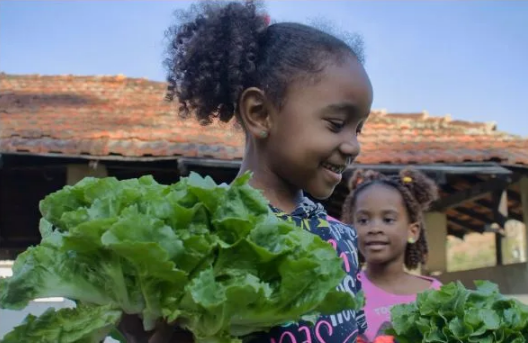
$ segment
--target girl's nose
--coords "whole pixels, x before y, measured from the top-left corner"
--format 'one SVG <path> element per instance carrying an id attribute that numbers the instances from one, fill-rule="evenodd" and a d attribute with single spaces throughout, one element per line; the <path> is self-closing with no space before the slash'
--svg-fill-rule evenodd
<path id="1" fill-rule="evenodd" d="M 348 140 L 342 143 L 340 147 L 340 150 L 343 155 L 348 159 L 353 160 L 359 155 L 360 151 L 360 145 L 357 139 L 357 137 L 356 137 L 352 140 Z"/>
<path id="2" fill-rule="evenodd" d="M 370 234 L 378 234 L 383 232 L 383 231 L 380 227 L 380 226 L 373 223 L 374 224 L 370 225 L 367 232 Z"/>

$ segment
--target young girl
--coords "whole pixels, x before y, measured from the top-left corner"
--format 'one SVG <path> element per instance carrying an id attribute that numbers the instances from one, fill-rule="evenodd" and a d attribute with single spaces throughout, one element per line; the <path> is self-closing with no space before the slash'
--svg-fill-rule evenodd
<path id="1" fill-rule="evenodd" d="M 259 11 L 255 3 L 249 1 L 222 3 L 207 2 L 179 14 L 182 21 L 169 29 L 171 44 L 166 62 L 169 73 L 168 99 L 179 101 L 179 114 L 195 116 L 200 122 L 207 124 L 214 120 L 229 122 L 234 116 L 246 132 L 245 153 L 240 173 L 250 171 L 254 174 L 250 185 L 261 190 L 278 216 L 294 222 L 333 245 L 337 254 L 343 258 L 343 267 L 348 274 L 339 288 L 354 294 L 362 288 L 358 280 L 357 235 L 351 228 L 328 217 L 322 206 L 307 199 L 303 191 L 318 199 L 328 198 L 341 180 L 343 172 L 359 153 L 358 134 L 369 114 L 373 96 L 371 84 L 361 62 L 361 53 L 358 46 L 351 46 L 331 35 L 309 26 L 293 23 L 276 23 L 269 25 L 269 18 Z M 365 331 L 366 324 L 363 312 L 346 311 L 335 315 L 322 317 L 314 327 L 303 323 L 285 324 L 255 338 L 252 342 L 277 343 L 331 342 L 340 343 L 355 343 L 357 336 Z"/>
<path id="2" fill-rule="evenodd" d="M 362 283 L 366 298 L 365 313 L 368 325 L 368 329 L 358 342 L 386 343 L 394 341 L 389 337 L 385 336 L 383 332 L 390 321 L 390 309 L 393 305 L 412 302 L 418 293 L 431 288 L 439 288 L 440 284 L 437 280 L 425 277 L 411 275 L 404 270 L 414 270 L 425 262 L 428 250 L 424 229 L 423 211 L 437 198 L 437 189 L 434 183 L 423 174 L 414 170 L 408 169 L 395 176 L 387 176 L 371 171 L 356 171 L 349 184 L 351 192 L 346 199 L 343 208 L 343 221 L 354 225 L 358 233 L 359 249 L 366 262 L 366 271 L 360 273 L 359 277 Z"/>

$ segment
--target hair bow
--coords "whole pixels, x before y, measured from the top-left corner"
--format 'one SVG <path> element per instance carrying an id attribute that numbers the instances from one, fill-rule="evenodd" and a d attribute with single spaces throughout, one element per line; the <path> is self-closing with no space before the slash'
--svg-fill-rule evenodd
<path id="1" fill-rule="evenodd" d="M 269 15 L 267 14 L 266 13 L 263 17 L 264 21 L 267 27 L 268 25 L 269 27 L 271 20 L 271 19 Z"/>

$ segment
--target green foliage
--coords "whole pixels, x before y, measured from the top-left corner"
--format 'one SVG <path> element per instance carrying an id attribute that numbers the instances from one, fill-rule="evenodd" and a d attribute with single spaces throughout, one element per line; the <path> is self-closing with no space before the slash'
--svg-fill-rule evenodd
<path id="1" fill-rule="evenodd" d="M 439 290 L 430 290 L 418 295 L 416 302 L 394 306 L 391 311 L 392 321 L 392 327 L 387 333 L 393 335 L 399 343 L 437 342 L 450 343 L 479 343 L 483 342 L 496 343 L 523 343 L 528 341 L 528 307 L 516 300 L 508 298 L 500 294 L 497 285 L 487 281 L 476 281 L 477 290 L 468 290 L 459 282 L 446 285 Z"/>
<path id="2" fill-rule="evenodd" d="M 7 336 L 5 342 L 47 343 L 96 342 L 102 332 L 108 333 L 117 323 L 122 312 L 141 315 L 145 330 L 151 330 L 158 320 L 175 321 L 192 332 L 198 342 L 235 342 L 237 337 L 303 318 L 308 315 L 331 314 L 360 306 L 360 298 L 335 290 L 344 276 L 341 262 L 332 247 L 318 237 L 276 217 L 262 194 L 248 185 L 250 174 L 242 175 L 229 186 L 217 186 L 212 179 L 192 174 L 173 185 L 160 185 L 150 176 L 122 181 L 112 178 L 86 178 L 74 186 L 68 186 L 46 197 L 40 204 L 42 242 L 19 256 L 14 264 L 12 277 L 0 281 L 0 304 L 2 308 L 20 310 L 34 298 L 62 296 L 73 300 L 82 305 L 75 309 L 49 311 L 39 318 L 29 316 L 24 323 Z"/>

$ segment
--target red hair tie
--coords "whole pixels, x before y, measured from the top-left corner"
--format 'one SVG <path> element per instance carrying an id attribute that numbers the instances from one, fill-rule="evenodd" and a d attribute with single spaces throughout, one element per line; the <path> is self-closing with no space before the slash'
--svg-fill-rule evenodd
<path id="1" fill-rule="evenodd" d="M 266 13 L 263 17 L 264 21 L 266 26 L 269 26 L 271 21 L 271 19 L 269 15 L 267 14 Z"/>

